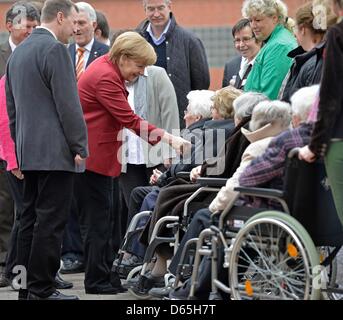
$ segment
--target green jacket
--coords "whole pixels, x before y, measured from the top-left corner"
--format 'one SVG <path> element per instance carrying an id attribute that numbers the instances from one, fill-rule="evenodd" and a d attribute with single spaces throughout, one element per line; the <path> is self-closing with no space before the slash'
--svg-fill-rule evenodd
<path id="1" fill-rule="evenodd" d="M 258 54 L 252 69 L 247 79 L 244 89 L 246 91 L 251 91 L 263 93 L 271 99 L 277 99 L 280 88 L 282 83 L 290 68 L 293 60 L 286 55 L 298 45 L 295 38 L 290 31 L 288 31 L 283 25 L 277 25 L 266 43 L 262 48 Z"/>

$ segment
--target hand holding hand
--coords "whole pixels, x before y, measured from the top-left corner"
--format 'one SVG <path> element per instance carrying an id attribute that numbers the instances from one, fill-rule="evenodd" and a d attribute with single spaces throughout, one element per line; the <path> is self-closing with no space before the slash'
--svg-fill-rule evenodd
<path id="1" fill-rule="evenodd" d="M 172 135 L 166 132 L 165 133 L 163 137 L 163 140 L 169 143 L 169 144 L 177 153 L 181 155 L 187 153 L 191 148 L 191 143 L 188 141 L 180 137 Z"/>

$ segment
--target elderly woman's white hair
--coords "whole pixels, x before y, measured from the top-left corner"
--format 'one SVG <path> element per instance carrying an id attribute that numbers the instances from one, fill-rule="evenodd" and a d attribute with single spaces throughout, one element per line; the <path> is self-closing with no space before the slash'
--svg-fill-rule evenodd
<path id="1" fill-rule="evenodd" d="M 252 118 L 249 124 L 249 128 L 252 132 L 257 130 L 263 127 L 268 124 L 277 125 L 286 130 L 290 126 L 291 118 L 291 108 L 290 104 L 276 100 L 272 101 L 263 101 L 258 104 L 254 109 L 252 114 Z"/>
<path id="2" fill-rule="evenodd" d="M 261 15 L 270 17 L 274 15 L 278 17 L 278 21 L 280 24 L 287 25 L 288 15 L 288 10 L 286 5 L 283 1 L 279 0 L 245 0 L 243 4 L 242 11 L 242 16 L 249 19 L 253 16 Z"/>
<path id="3" fill-rule="evenodd" d="M 211 116 L 211 108 L 213 105 L 212 97 L 215 95 L 215 92 L 210 90 L 193 90 L 188 93 L 187 98 L 189 102 L 188 107 L 187 109 L 189 113 L 195 116 L 200 116 L 203 118 L 210 118 Z"/>
<path id="4" fill-rule="evenodd" d="M 292 110 L 293 115 L 294 115 L 298 116 L 301 122 L 302 122 L 306 121 L 309 115 L 312 105 L 313 105 L 318 94 L 319 89 L 319 85 L 312 85 L 314 86 L 304 87 L 295 92 L 290 98 Z"/>
<path id="5" fill-rule="evenodd" d="M 235 114 L 235 118 L 239 121 L 251 115 L 254 108 L 257 104 L 263 101 L 269 101 L 268 97 L 261 93 L 253 92 L 246 92 L 234 100 L 233 105 L 234 110 Z"/>
<path id="6" fill-rule="evenodd" d="M 89 18 L 91 22 L 96 22 L 97 20 L 96 12 L 95 10 L 89 3 L 85 2 L 77 2 L 75 4 L 79 10 L 87 13 Z"/>

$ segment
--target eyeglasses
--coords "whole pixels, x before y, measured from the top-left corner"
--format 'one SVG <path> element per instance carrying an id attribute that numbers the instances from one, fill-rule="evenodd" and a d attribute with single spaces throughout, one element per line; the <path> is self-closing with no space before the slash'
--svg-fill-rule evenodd
<path id="1" fill-rule="evenodd" d="M 240 43 L 241 42 L 245 44 L 246 43 L 250 41 L 256 37 L 253 36 L 251 37 L 247 37 L 240 39 L 234 39 L 234 41 L 233 41 L 235 45 Z"/>

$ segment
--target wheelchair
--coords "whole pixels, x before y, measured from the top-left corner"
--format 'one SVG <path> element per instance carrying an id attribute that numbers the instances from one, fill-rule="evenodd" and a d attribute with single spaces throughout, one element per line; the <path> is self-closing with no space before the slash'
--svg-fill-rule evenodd
<path id="1" fill-rule="evenodd" d="M 142 265 L 135 268 L 128 274 L 126 280 L 129 293 L 138 299 L 150 299 L 151 297 L 148 293 L 149 289 L 146 285 L 147 283 L 146 274 L 150 271 L 155 260 L 154 256 L 157 248 L 162 245 L 164 246 L 173 247 L 174 255 L 179 245 L 179 240 L 182 232 L 186 231 L 188 225 L 192 215 L 198 209 L 197 204 L 203 206 L 202 200 L 196 199 L 205 191 L 213 191 L 213 188 L 202 187 L 195 192 L 192 196 L 185 201 L 183 208 L 183 212 L 181 216 L 173 216 L 171 215 L 165 216 L 159 219 L 154 226 L 150 241 L 145 254 Z M 125 244 L 129 241 L 130 237 L 135 231 L 138 222 L 141 218 L 151 214 L 151 212 L 141 212 L 135 216 L 130 225 L 125 238 L 124 244 L 120 252 L 125 252 Z M 164 286 L 173 286 L 176 277 L 171 273 L 167 273 L 164 277 Z M 191 257 L 195 255 L 194 249 L 190 249 L 187 256 L 189 260 L 187 272 L 184 271 L 183 274 L 188 273 L 189 278 L 193 265 Z M 177 174 L 177 178 L 187 179 L 190 173 L 182 172 Z M 178 277 L 177 280 L 183 280 L 185 277 Z M 186 266 L 184 266 L 185 271 Z"/>
<path id="2" fill-rule="evenodd" d="M 220 291 L 228 294 L 233 300 L 296 300 L 343 299 L 343 290 L 336 285 L 337 262 L 335 257 L 343 243 L 343 231 L 335 209 L 331 193 L 326 181 L 323 163 L 307 164 L 297 159 L 297 149 L 288 154 L 284 187 L 283 191 L 270 189 L 238 187 L 224 211 L 216 213 L 218 224 L 202 231 L 198 239 L 191 239 L 184 247 L 178 270 L 177 280 L 183 268 L 183 261 L 189 246 L 196 246 L 189 299 L 194 299 L 198 281 L 199 268 L 202 257 L 207 256 L 211 259 L 211 288 L 210 299 L 221 299 Z M 283 211 L 238 207 L 237 202 L 243 197 L 256 197 L 275 201 Z M 207 189 L 225 186 L 226 179 L 199 178 L 197 182 Z M 218 268 L 227 268 L 227 278 L 224 282 L 218 279 Z M 224 251 L 223 262 L 218 258 Z"/>

